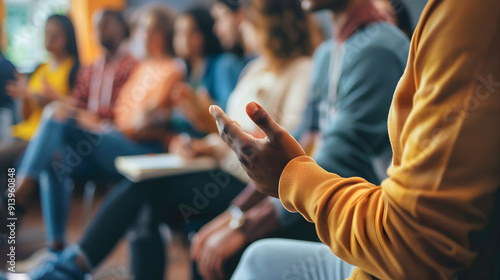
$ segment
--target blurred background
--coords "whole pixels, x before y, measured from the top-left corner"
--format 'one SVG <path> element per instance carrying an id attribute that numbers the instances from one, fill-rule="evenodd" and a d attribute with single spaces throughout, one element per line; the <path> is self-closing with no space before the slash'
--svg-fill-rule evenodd
<path id="1" fill-rule="evenodd" d="M 43 43 L 45 22 L 49 14 L 68 12 L 72 15 L 77 33 L 82 64 L 89 64 L 99 56 L 99 45 L 94 37 L 92 18 L 94 11 L 102 7 L 121 8 L 131 11 L 135 8 L 146 3 L 155 2 L 166 2 L 180 11 L 193 4 L 210 4 L 212 0 L 165 0 L 161 1 L 145 0 L 0 0 L 0 16 L 4 23 L 2 28 L 4 29 L 2 43 L 5 56 L 23 73 L 30 73 L 47 56 Z M 427 0 L 405 0 L 412 14 L 413 25 L 415 25 Z M 326 18 L 321 15 L 319 17 Z"/>
<path id="2" fill-rule="evenodd" d="M 161 2 L 169 4 L 172 8 L 181 11 L 195 4 L 210 6 L 215 0 L 71 0 L 0 0 L 0 49 L 7 59 L 15 65 L 18 72 L 29 75 L 34 71 L 37 66 L 48 60 L 49 56 L 44 43 L 46 22 L 48 17 L 53 14 L 66 14 L 70 16 L 76 30 L 76 38 L 81 66 L 89 66 L 103 56 L 103 49 L 97 37 L 95 12 L 101 9 L 109 9 L 124 10 L 127 17 L 133 18 L 135 12 L 146 4 L 154 2 Z M 77 192 L 69 217 L 68 234 L 70 242 L 76 242 L 85 228 L 92 215 L 96 210 L 107 190 L 98 190 L 94 200 L 93 193 L 88 196 L 86 192 Z M 40 207 L 37 203 L 29 212 L 23 220 L 23 230 L 19 235 L 18 257 L 20 260 L 29 257 L 35 251 L 45 246 L 43 222 Z M 187 241 L 181 237 L 173 235 L 168 237 L 172 240 L 172 245 L 168 249 L 169 268 L 167 268 L 168 278 L 178 280 L 189 279 L 190 263 L 188 258 Z M 94 275 L 94 279 L 133 279 L 128 277 L 128 249 L 124 242 L 120 242 L 118 247 L 99 269 Z M 423 0 L 404 0 L 411 14 L 411 23 L 415 26 L 427 1 Z M 320 40 L 331 38 L 331 23 L 329 12 L 321 12 L 314 15 L 324 36 Z M 5 263 L 5 255 L 0 255 L 0 262 Z M 90 204 L 84 202 L 90 196 Z M 167 229 L 165 235 L 172 234 Z"/>

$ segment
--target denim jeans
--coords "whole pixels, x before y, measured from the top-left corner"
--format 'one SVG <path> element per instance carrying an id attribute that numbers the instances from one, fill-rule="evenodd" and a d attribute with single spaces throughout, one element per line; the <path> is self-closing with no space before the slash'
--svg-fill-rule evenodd
<path id="1" fill-rule="evenodd" d="M 48 243 L 65 242 L 65 231 L 70 204 L 72 185 L 70 176 L 79 175 L 88 178 L 96 178 L 98 174 L 106 178 L 119 176 L 114 166 L 114 160 L 117 156 L 155 153 L 162 152 L 161 145 L 153 143 L 137 143 L 127 139 L 124 135 L 117 131 L 98 133 L 93 133 L 79 128 L 73 118 L 63 122 L 57 121 L 44 114 L 37 132 L 27 148 L 18 172 L 21 177 L 26 177 L 38 181 L 40 186 L 42 210 L 47 234 Z"/>
<path id="2" fill-rule="evenodd" d="M 246 184 L 220 169 L 167 177 L 133 184 L 125 179 L 107 195 L 98 213 L 83 236 L 80 246 L 92 266 L 97 266 L 111 251 L 128 230 L 132 256 L 131 269 L 135 280 L 164 279 L 165 263 L 166 263 L 165 244 L 159 230 L 160 224 L 165 223 L 169 226 L 182 229 L 189 232 L 197 230 L 203 225 L 227 209 L 232 199 L 242 191 Z"/>

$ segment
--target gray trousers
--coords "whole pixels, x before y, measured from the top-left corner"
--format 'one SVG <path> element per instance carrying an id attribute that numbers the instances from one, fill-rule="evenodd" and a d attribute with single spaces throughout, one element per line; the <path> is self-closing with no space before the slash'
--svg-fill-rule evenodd
<path id="1" fill-rule="evenodd" d="M 266 239 L 256 242 L 249 246 L 244 253 L 236 270 L 231 280 L 343 280 L 349 278 L 354 267 L 334 255 L 330 250 L 328 246 L 318 242 L 299 241 L 282 239 Z"/>

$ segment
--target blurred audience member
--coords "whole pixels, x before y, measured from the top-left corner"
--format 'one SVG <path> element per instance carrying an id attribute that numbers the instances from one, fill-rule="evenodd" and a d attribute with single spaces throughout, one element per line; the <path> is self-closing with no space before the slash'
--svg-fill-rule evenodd
<path id="1" fill-rule="evenodd" d="M 15 80 L 16 70 L 12 63 L 6 59 L 0 50 L 0 152 L 3 147 L 9 147 L 12 140 L 11 125 L 16 122 L 17 116 L 16 104 L 10 96 L 6 92 L 6 86 L 9 81 Z M 6 170 L 12 167 L 11 165 L 13 156 L 7 155 L 6 152 L 2 152 L 0 160 L 0 170 Z M 0 174 L 0 180 L 7 183 L 7 174 Z M 0 243 L 7 242 L 7 234 L 0 241 Z M 0 188 L 0 192 L 6 191 L 6 184 L 4 184 L 5 187 Z M 7 229 L 2 229 L 0 233 L 5 233 Z"/>
<path id="2" fill-rule="evenodd" d="M 6 89 L 8 82 L 16 80 L 15 79 L 16 70 L 13 64 L 4 57 L 2 52 L 0 50 L 0 115 L 1 119 L 0 124 L 0 144 L 5 141 L 10 141 L 10 133 L 7 132 L 10 131 L 10 126 L 14 123 L 17 118 L 17 115 L 14 101 L 11 96 L 8 95 Z"/>
<path id="3" fill-rule="evenodd" d="M 346 21 L 350 23 L 351 33 L 334 39 L 336 43 L 329 41 L 322 44 L 314 54 L 313 84 L 311 89 L 315 102 L 303 118 L 309 127 L 320 127 L 321 138 L 314 144 L 319 147 L 314 155 L 319 165 L 328 170 L 332 170 L 343 176 L 365 176 L 377 184 L 385 178 L 384 170 L 391 162 L 390 144 L 387 133 L 386 120 L 392 98 L 392 94 L 399 78 L 403 72 L 408 48 L 408 40 L 387 21 L 386 17 L 375 11 L 372 5 L 365 3 L 345 16 Z M 251 184 L 246 190 L 233 201 L 230 210 L 212 221 L 201 230 L 193 243 L 193 256 L 209 247 L 213 252 L 212 260 L 201 264 L 212 270 L 220 271 L 220 251 L 228 251 L 232 244 L 227 236 L 220 238 L 222 232 L 227 232 L 236 213 L 242 216 L 238 231 L 245 235 L 247 244 L 265 237 L 281 237 L 286 238 L 292 236 L 311 240 L 311 236 L 316 236 L 313 228 L 308 228 L 310 232 L 305 231 L 307 222 L 299 215 L 288 213 L 277 200 L 258 193 Z M 384 49 L 390 57 L 394 59 L 394 63 L 390 64 L 386 62 L 384 66 L 370 52 L 379 47 Z M 378 35 L 360 44 L 357 38 L 370 32 L 370 28 L 378 30 Z M 371 151 L 367 156 L 371 161 L 362 162 L 357 157 L 347 156 L 367 153 L 366 149 Z M 312 118 L 312 111 L 320 111 L 320 118 Z M 212 275 L 205 279 L 222 279 Z M 343 34 L 342 29 L 336 29 L 337 34 Z M 237 250 L 242 250 L 245 244 L 240 244 Z M 300 230 L 304 231 L 302 235 L 297 234 Z M 377 73 L 379 77 L 370 79 Z M 366 68 L 374 71 L 364 72 Z M 357 135 L 363 135 L 368 138 L 363 138 Z"/>
<path id="4" fill-rule="evenodd" d="M 135 229 L 132 234 L 132 273 L 136 279 L 164 279 L 165 247 L 159 231 L 159 223 L 166 223 L 171 226 L 183 228 L 188 231 L 195 230 L 225 210 L 230 202 L 245 186 L 249 179 L 242 174 L 240 166 L 215 132 L 200 140 L 192 139 L 192 147 L 179 137 L 170 144 L 171 150 L 186 156 L 208 155 L 219 159 L 224 170 L 219 169 L 195 174 L 180 175 L 134 184 L 126 180 L 109 194 L 101 210 L 86 232 L 79 246 L 67 248 L 57 262 L 48 264 L 38 269 L 46 273 L 43 277 L 37 276 L 33 279 L 63 279 L 69 273 L 79 276 L 74 279 L 82 279 L 84 273 L 98 265 L 109 253 L 128 228 L 133 224 Z M 300 122 L 306 103 L 309 84 L 309 72 L 311 68 L 310 47 L 307 22 L 298 0 L 288 1 L 275 0 L 271 1 L 255 0 L 248 8 L 248 15 L 262 53 L 261 57 L 251 63 L 230 97 L 227 106 L 233 117 L 237 119 L 243 128 L 254 135 L 264 135 L 256 126 L 248 121 L 242 110 L 245 104 L 252 100 L 257 100 L 271 111 L 284 127 L 294 129 Z M 236 244 L 245 243 L 245 235 L 230 229 L 221 235 L 229 243 Z M 204 250 L 195 257 L 203 263 L 211 258 L 221 256 L 210 250 Z M 222 246 L 221 250 L 239 248 L 239 246 Z M 205 270 L 207 277 L 212 273 L 223 273 Z M 217 195 L 211 196 L 212 188 L 216 188 Z M 223 252 L 224 256 L 230 256 L 234 252 Z M 207 188 L 211 198 L 206 198 Z M 269 15 L 272 6 L 276 9 Z M 131 218 L 137 218 L 137 223 Z"/>
<path id="5" fill-rule="evenodd" d="M 231 53 L 224 53 L 218 38 L 213 33 L 214 22 L 208 10 L 201 8 L 192 8 L 180 15 L 176 20 L 174 32 L 174 50 L 177 56 L 186 61 L 188 74 L 187 83 L 181 85 L 176 92 L 178 96 L 174 96 L 174 101 L 181 110 L 183 115 L 198 131 L 208 133 L 217 131 L 215 124 L 210 118 L 208 107 L 213 104 L 225 107 L 230 94 L 234 89 L 245 63 L 244 56 Z M 182 119 L 177 120 L 182 124 Z M 178 131 L 183 127 L 177 127 Z"/>
<path id="6" fill-rule="evenodd" d="M 212 16 L 215 21 L 213 31 L 220 41 L 223 48 L 239 56 L 253 57 L 256 54 L 251 50 L 250 46 L 243 43 L 243 35 L 241 31 L 241 23 L 245 18 L 241 5 L 242 0 L 216 0 L 211 10 Z"/>
<path id="7" fill-rule="evenodd" d="M 66 121 L 66 118 L 89 119 L 98 119 L 104 121 L 112 121 L 114 116 L 114 106 L 122 87 L 129 77 L 133 69 L 136 64 L 136 60 L 132 57 L 126 48 L 124 42 L 129 36 L 129 28 L 123 16 L 120 12 L 111 10 L 104 10 L 97 13 L 97 28 L 99 40 L 104 49 L 104 57 L 91 66 L 81 68 L 77 76 L 71 101 L 54 105 L 55 114 L 60 122 Z M 28 271 L 34 268 L 47 257 L 51 257 L 54 255 L 45 248 L 34 253 L 31 258 L 17 263 L 17 272 L 23 272 Z M 22 196 L 26 196 L 30 193 L 28 189 L 18 190 Z M 87 174 L 80 174 L 87 178 L 90 174 L 90 170 Z M 73 173 L 73 177 L 77 175 Z"/>
<path id="8" fill-rule="evenodd" d="M 311 66 L 310 58 L 306 58 L 311 52 L 308 21 L 300 6 L 299 1 L 287 1 L 275 0 L 271 1 L 253 0 L 246 5 L 244 11 L 249 24 L 240 30 L 253 35 L 253 48 L 261 53 L 261 57 L 250 63 L 229 101 L 228 108 L 233 116 L 244 129 L 259 136 L 263 135 L 255 125 L 249 121 L 242 109 L 249 102 L 253 100 L 261 100 L 278 119 L 281 125 L 295 129 L 300 122 L 305 105 L 304 101 L 307 96 Z M 236 217 L 242 214 L 241 208 L 232 207 L 204 228 L 200 234 L 196 236 L 193 242 L 192 255 L 197 264 L 197 269 L 194 273 L 196 279 L 200 278 L 199 273 L 206 279 L 221 279 L 231 274 L 237 262 L 238 254 L 247 243 L 263 232 L 252 226 L 245 232 L 239 227 L 243 225 Z M 289 232 L 282 232 L 282 236 L 312 240 L 316 237 L 313 227 L 304 222 L 294 229 L 288 228 Z M 180 153 L 196 154 L 196 150 L 204 145 L 191 143 L 191 150 L 184 148 Z M 226 168 L 231 169 L 227 164 L 231 163 L 234 168 L 238 166 L 234 161 L 225 159 Z M 214 144 L 221 139 L 213 138 L 207 138 Z M 252 41 L 252 36 L 244 36 L 248 41 Z M 233 155 L 224 154 L 225 158 Z M 217 145 L 212 144 L 214 150 Z M 203 150 L 210 150 L 209 146 Z M 235 221 L 230 222 L 234 217 Z"/>
<path id="9" fill-rule="evenodd" d="M 129 27 L 122 13 L 118 11 L 110 10 L 105 10 L 98 13 L 97 18 L 97 28 L 99 41 L 104 50 L 104 57 L 92 65 L 81 69 L 78 75 L 73 93 L 73 97 L 77 100 L 77 107 L 86 110 L 79 113 L 83 114 L 86 113 L 105 119 L 113 120 L 114 116 L 114 106 L 120 91 L 123 86 L 128 79 L 134 67 L 137 63 L 128 50 L 125 41 L 129 38 L 130 34 Z"/>
<path id="10" fill-rule="evenodd" d="M 52 15 L 47 19 L 45 30 L 45 46 L 50 56 L 49 61 L 38 66 L 29 79 L 29 80 L 23 75 L 16 75 L 16 80 L 7 82 L 6 91 L 9 96 L 15 100 L 22 102 L 22 121 L 12 126 L 12 134 L 13 138 L 7 143 L 0 144 L 0 157 L 1 165 L 12 165 L 17 158 L 22 154 L 38 127 L 44 106 L 49 103 L 56 100 L 66 102 L 73 86 L 74 86 L 77 72 L 79 67 L 79 62 L 75 32 L 72 23 L 68 17 L 61 15 Z"/>
<path id="11" fill-rule="evenodd" d="M 482 1 L 482 5 L 467 5 L 467 1 L 435 1 L 429 1 L 423 13 L 410 46 L 408 63 L 394 93 L 387 123 L 394 156 L 386 179 L 378 185 L 357 176 L 343 176 L 327 172 L 306 156 L 294 139 L 271 119 L 262 108 L 253 103 L 246 107 L 250 117 L 271 134 L 282 136 L 266 141 L 250 138 L 216 107 L 210 107 L 221 127 L 222 135 L 238 154 L 245 153 L 240 147 L 253 151 L 252 158 L 242 155 L 242 162 L 260 191 L 279 198 L 288 210 L 300 213 L 315 225 L 324 244 L 278 240 L 261 241 L 252 245 L 244 255 L 234 278 L 238 280 L 257 279 L 354 279 L 500 279 L 500 129 L 500 95 L 494 93 L 500 85 L 497 81 L 500 76 L 500 2 L 496 0 Z M 359 80 L 359 85 L 384 84 L 390 76 L 386 68 L 398 59 L 380 51 L 393 49 L 397 52 L 407 51 L 395 45 L 396 41 L 380 38 L 379 44 L 387 44 L 389 49 L 378 46 L 369 51 L 385 72 L 365 66 L 358 70 L 368 73 L 367 78 Z M 335 13 L 335 24 L 362 2 L 353 0 L 342 6 L 343 1 L 307 0 L 309 9 L 328 8 Z M 338 145 L 330 151 L 369 161 L 369 154 L 344 152 L 344 145 Z M 364 116 L 366 111 L 360 106 L 355 106 L 354 116 Z M 374 139 L 370 134 L 362 133 L 360 140 Z M 355 95 L 352 99 L 358 104 L 360 99 Z M 358 128 L 368 127 L 356 122 Z"/>
<path id="12" fill-rule="evenodd" d="M 163 140 L 167 138 L 168 132 L 163 128 L 168 119 L 170 108 L 169 95 L 173 87 L 184 79 L 182 67 L 172 56 L 171 39 L 174 19 L 169 9 L 158 7 L 145 13 L 140 19 L 138 32 L 142 34 L 148 57 L 139 64 L 123 87 L 114 108 L 114 117 L 115 123 L 103 122 L 97 116 L 93 117 L 79 115 L 61 120 L 56 111 L 46 110 L 38 135 L 29 145 L 18 172 L 19 187 L 16 192 L 17 201 L 17 215 L 22 214 L 21 210 L 28 205 L 29 197 L 24 192 L 33 188 L 36 183 L 40 184 L 43 213 L 48 242 L 55 260 L 65 244 L 65 233 L 71 190 L 67 184 L 70 174 L 79 173 L 88 174 L 94 178 L 110 178 L 118 175 L 114 167 L 114 158 L 123 155 L 158 153 L 163 151 Z M 43 276 L 46 272 L 43 266 L 31 274 L 33 279 L 68 279 Z"/>

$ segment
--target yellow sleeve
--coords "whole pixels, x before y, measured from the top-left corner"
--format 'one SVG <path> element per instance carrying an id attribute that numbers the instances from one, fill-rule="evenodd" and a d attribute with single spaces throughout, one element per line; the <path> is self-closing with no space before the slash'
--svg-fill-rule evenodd
<path id="1" fill-rule="evenodd" d="M 478 234 L 483 233 L 487 224 L 500 219 L 492 216 L 500 186 L 500 51 L 500 0 L 489 0 L 473 5 L 464 0 L 436 0 L 428 3 L 413 39 L 409 64 L 397 90 L 390 120 L 391 139 L 394 149 L 394 166 L 388 170 L 389 177 L 378 187 L 360 178 L 343 178 L 323 170 L 309 157 L 300 157 L 291 161 L 282 173 L 279 189 L 280 198 L 287 210 L 300 212 L 306 219 L 315 223 L 320 238 L 340 258 L 381 279 L 449 279 L 474 263 L 482 245 Z M 410 111 L 405 110 L 400 102 L 414 104 Z M 361 279 L 359 270 L 352 274 L 354 279 Z"/>

